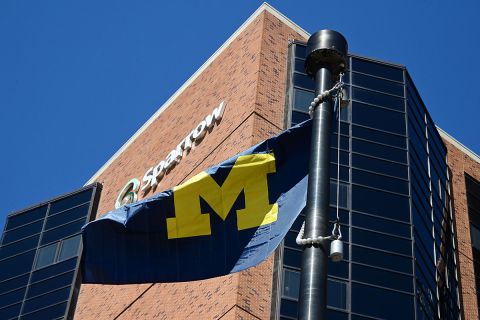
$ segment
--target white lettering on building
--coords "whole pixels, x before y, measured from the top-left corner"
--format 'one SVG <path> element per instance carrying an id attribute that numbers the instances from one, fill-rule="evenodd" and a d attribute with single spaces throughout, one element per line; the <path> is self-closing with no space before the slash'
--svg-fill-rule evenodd
<path id="1" fill-rule="evenodd" d="M 222 119 L 225 107 L 225 102 L 222 101 L 213 111 L 213 112 L 200 122 L 166 157 L 157 164 L 146 171 L 141 182 L 141 189 L 145 194 L 152 188 L 156 187 L 167 172 L 173 169 L 181 160 L 184 155 L 188 154 L 193 147 L 200 144 L 208 131 L 212 130 L 216 123 L 217 123 Z M 132 196 L 128 199 L 123 199 L 128 193 L 126 189 L 132 189 L 132 179 L 122 190 L 116 202 L 115 208 L 117 208 L 126 203 L 130 203 L 135 201 Z M 139 187 L 135 186 L 137 190 L 134 190 L 135 194 Z"/>

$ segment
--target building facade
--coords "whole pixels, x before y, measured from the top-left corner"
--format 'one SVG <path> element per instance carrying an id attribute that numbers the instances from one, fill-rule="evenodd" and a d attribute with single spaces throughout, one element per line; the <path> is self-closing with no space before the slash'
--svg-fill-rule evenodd
<path id="1" fill-rule="evenodd" d="M 339 123 L 334 126 L 331 142 L 331 215 L 334 221 L 338 199 L 345 253 L 344 261 L 329 264 L 329 286 L 328 311 L 330 319 L 478 319 L 477 276 L 480 271 L 480 158 L 435 126 L 405 67 L 351 54 L 344 79 L 347 84 L 348 105 L 341 109 Z M 97 190 L 103 186 L 96 211 L 97 191 L 89 203 L 95 203 L 83 217 L 71 216 L 69 221 L 88 221 L 91 215 L 98 217 L 114 208 L 117 201 L 122 201 L 134 185 L 128 183 L 133 177 L 142 180 L 146 172 L 155 169 L 184 138 L 197 129 L 200 122 L 223 102 L 224 108 L 222 119 L 151 188 L 138 191 L 139 200 L 179 184 L 206 168 L 220 162 L 277 133 L 308 118 L 308 107 L 313 98 L 313 81 L 304 74 L 305 42 L 310 35 L 267 4 L 263 4 L 86 184 Z M 301 249 L 294 243 L 303 219 L 301 215 L 274 255 L 256 267 L 231 275 L 207 280 L 184 283 L 123 285 L 82 285 L 77 298 L 79 247 L 72 257 L 77 265 L 70 282 L 68 299 L 55 302 L 59 305 L 66 302 L 64 313 L 58 316 L 81 319 L 297 319 L 297 308 Z M 20 286 L 2 289 L 14 275 L 0 272 L 0 316 L 4 311 L 8 320 L 25 313 L 33 275 L 44 260 L 46 269 L 63 265 L 62 250 L 65 239 L 76 238 L 77 229 L 51 242 L 43 242 L 42 227 L 36 242 L 29 247 L 31 259 L 21 301 L 2 299 Z M 7 255 L 14 214 L 9 217 L 0 248 L 0 271 Z M 46 208 L 38 224 L 49 224 L 49 209 L 56 200 L 38 208 Z"/>

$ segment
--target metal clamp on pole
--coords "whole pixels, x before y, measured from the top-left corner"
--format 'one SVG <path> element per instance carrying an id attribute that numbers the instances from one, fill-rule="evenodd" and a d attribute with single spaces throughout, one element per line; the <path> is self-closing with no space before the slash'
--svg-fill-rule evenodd
<path id="1" fill-rule="evenodd" d="M 330 30 L 321 30 L 310 37 L 307 43 L 305 66 L 306 73 L 315 80 L 315 94 L 318 99 L 312 107 L 312 125 L 311 149 L 305 218 L 304 235 L 312 244 L 303 246 L 302 259 L 302 268 L 300 280 L 299 319 L 303 320 L 326 319 L 327 289 L 327 272 L 328 254 L 327 241 L 323 241 L 327 233 L 330 198 L 330 141 L 334 110 L 333 99 L 327 98 L 333 93 L 329 90 L 334 89 L 334 84 L 339 78 L 339 74 L 345 71 L 347 58 L 347 43 L 345 39 L 340 33 Z"/>

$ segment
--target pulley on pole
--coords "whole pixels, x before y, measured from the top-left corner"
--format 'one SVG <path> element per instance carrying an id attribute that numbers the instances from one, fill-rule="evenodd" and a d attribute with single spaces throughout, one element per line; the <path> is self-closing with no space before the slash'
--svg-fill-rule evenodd
<path id="1" fill-rule="evenodd" d="M 306 238 L 312 239 L 319 238 L 327 238 L 328 232 L 328 218 L 330 197 L 329 193 L 330 187 L 330 141 L 334 109 L 333 98 L 324 99 L 313 111 L 311 149 L 311 153 L 309 165 L 309 174 L 304 232 Z M 302 264 L 300 284 L 299 311 L 299 320 L 326 319 L 327 289 L 327 266 L 329 253 L 328 246 L 328 241 L 317 241 L 304 246 L 302 256 Z M 317 96 L 331 89 L 341 73 L 345 70 L 346 66 L 348 47 L 346 39 L 338 32 L 330 30 L 321 30 L 311 36 L 307 43 L 307 54 L 305 64 L 305 70 L 308 75 L 315 80 L 315 95 Z"/>

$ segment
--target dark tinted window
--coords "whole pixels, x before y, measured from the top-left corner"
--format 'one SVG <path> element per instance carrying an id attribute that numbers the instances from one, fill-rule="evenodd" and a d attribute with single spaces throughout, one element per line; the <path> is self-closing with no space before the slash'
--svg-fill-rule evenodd
<path id="1" fill-rule="evenodd" d="M 379 249 L 389 251 L 400 253 L 406 255 L 411 255 L 412 249 L 411 242 L 408 240 L 373 232 L 352 228 L 352 241 L 353 243 Z"/>
<path id="2" fill-rule="evenodd" d="M 394 96 L 368 90 L 352 87 L 352 91 L 353 99 L 359 101 L 383 107 L 394 110 L 405 111 L 405 106 L 404 99 Z"/>
<path id="3" fill-rule="evenodd" d="M 16 317 L 19 313 L 22 305 L 22 303 L 17 303 L 19 304 L 12 305 L 5 308 L 0 309 L 0 319 L 8 319 Z"/>
<path id="4" fill-rule="evenodd" d="M 75 234 L 80 232 L 82 227 L 86 222 L 84 218 L 73 222 L 44 232 L 42 239 L 42 244 L 50 243 Z"/>
<path id="5" fill-rule="evenodd" d="M 412 260 L 411 258 L 389 253 L 353 245 L 352 248 L 352 260 L 354 261 L 379 267 L 403 272 L 412 274 Z"/>
<path id="6" fill-rule="evenodd" d="M 414 319 L 414 309 L 413 296 L 392 291 L 355 283 L 352 283 L 352 311 L 358 313 L 371 316 L 390 319 Z"/>
<path id="7" fill-rule="evenodd" d="M 67 301 L 44 309 L 41 309 L 37 311 L 27 314 L 22 315 L 22 320 L 28 320 L 49 319 L 55 319 L 64 316 L 67 305 Z"/>
<path id="8" fill-rule="evenodd" d="M 342 281 L 333 280 L 328 278 L 328 286 L 327 290 L 328 294 L 327 299 L 327 305 L 333 307 L 342 309 L 346 309 L 347 287 L 346 283 Z"/>
<path id="9" fill-rule="evenodd" d="M 352 186 L 353 189 L 352 194 L 352 209 L 359 211 L 376 215 L 383 217 L 395 219 L 408 222 L 410 221 L 409 203 L 408 198 L 403 196 L 372 189 L 358 186 Z"/>
<path id="10" fill-rule="evenodd" d="M 406 148 L 406 138 L 403 136 L 392 134 L 385 132 L 380 131 L 354 125 L 352 127 L 352 135 L 357 138 L 359 138 L 390 145 L 402 148 Z M 389 128 L 388 131 L 392 131 Z"/>
<path id="11" fill-rule="evenodd" d="M 406 179 L 408 178 L 408 167 L 404 165 L 394 163 L 378 159 L 357 154 L 352 154 L 352 166 L 355 167 L 371 171 Z"/>
<path id="12" fill-rule="evenodd" d="M 31 236 L 41 232 L 43 224 L 43 220 L 39 220 L 39 221 L 34 222 L 15 229 L 9 231 L 4 233 L 3 242 L 2 244 L 5 245 L 12 242 Z"/>
<path id="13" fill-rule="evenodd" d="M 0 260 L 14 255 L 19 253 L 33 249 L 37 247 L 39 238 L 39 234 L 36 235 L 19 241 L 18 241 L 2 247 L 0 249 Z"/>
<path id="14" fill-rule="evenodd" d="M 92 189 L 88 189 L 86 190 L 81 192 L 77 194 L 64 198 L 64 199 L 53 202 L 49 211 L 49 215 L 51 215 L 61 211 L 75 207 L 79 205 L 90 201 L 91 199 L 92 193 Z"/>
<path id="15" fill-rule="evenodd" d="M 308 90 L 313 90 L 315 89 L 315 85 L 314 81 L 307 76 L 303 74 L 294 73 L 294 85 L 300 87 L 304 88 Z"/>
<path id="16" fill-rule="evenodd" d="M 355 58 L 352 58 L 352 67 L 353 71 L 356 71 L 377 76 L 380 77 L 397 81 L 403 82 L 403 70 L 399 68 L 387 66 L 387 65 L 372 62 Z"/>
<path id="17" fill-rule="evenodd" d="M 67 286 L 71 285 L 72 281 L 73 281 L 74 271 L 72 271 L 53 277 L 49 278 L 45 280 L 31 284 L 28 293 L 28 297 L 33 297 L 44 294 L 57 289 Z"/>
<path id="18" fill-rule="evenodd" d="M 368 105 L 363 103 L 353 102 L 352 107 L 352 122 L 354 123 L 373 128 L 404 135 L 406 126 L 405 121 L 405 116 L 403 113 L 392 111 L 386 109 Z M 372 140 L 378 141 L 378 139 L 371 139 Z M 389 142 L 388 144 L 393 144 Z"/>
<path id="19" fill-rule="evenodd" d="M 32 266 L 35 255 L 36 250 L 32 250 L 1 261 L 0 262 L 0 281 L 5 280 L 11 278 L 15 276 L 21 275 L 30 271 Z"/>
<path id="20" fill-rule="evenodd" d="M 7 221 L 6 227 L 6 231 L 16 227 L 44 218 L 48 207 L 47 205 L 41 207 L 9 217 Z"/>
<path id="21" fill-rule="evenodd" d="M 282 293 L 284 297 L 286 297 L 294 299 L 298 299 L 299 294 L 300 278 L 300 272 L 298 271 L 293 270 L 289 269 L 284 269 L 283 282 L 283 291 Z"/>
<path id="22" fill-rule="evenodd" d="M 87 203 L 79 206 L 68 210 L 63 211 L 60 213 L 55 214 L 48 217 L 45 227 L 45 231 L 61 225 L 66 224 L 70 222 L 87 216 L 90 204 L 91 203 Z"/>
<path id="23" fill-rule="evenodd" d="M 352 280 L 359 281 L 376 285 L 409 292 L 413 292 L 413 277 L 397 273 L 376 268 L 372 267 L 355 264 L 352 264 Z"/>
<path id="24" fill-rule="evenodd" d="M 361 170 L 352 169 L 352 182 L 384 190 L 403 194 L 408 195 L 409 192 L 408 183 L 407 181 L 389 177 L 368 172 Z"/>
<path id="25" fill-rule="evenodd" d="M 293 111 L 292 114 L 292 120 L 291 118 L 292 125 L 300 123 L 309 119 L 310 118 L 308 114 L 308 113 Z"/>
<path id="26" fill-rule="evenodd" d="M 300 110 L 306 112 L 308 112 L 309 107 L 315 96 L 313 92 L 299 89 L 294 89 L 294 109 Z"/>
<path id="27" fill-rule="evenodd" d="M 35 269 L 39 269 L 46 266 L 54 263 L 57 251 L 57 243 L 55 243 L 41 248 L 39 248 L 36 262 Z"/>
<path id="28" fill-rule="evenodd" d="M 404 88 L 403 84 L 398 83 L 382 79 L 377 78 L 362 74 L 357 73 L 353 72 L 352 75 L 352 84 L 360 86 L 366 88 L 384 92 L 397 95 L 403 97 L 404 93 Z"/>
<path id="29" fill-rule="evenodd" d="M 352 139 L 352 151 L 358 153 L 364 154 L 383 159 L 388 160 L 394 161 L 402 163 L 406 163 L 406 159 L 407 155 L 406 150 L 399 149 L 379 144 L 356 139 Z"/>
<path id="30" fill-rule="evenodd" d="M 390 220 L 375 217 L 363 214 L 352 212 L 352 225 L 368 229 L 392 234 L 404 237 L 410 238 L 411 234 L 411 228 L 409 224 L 402 223 Z"/>

